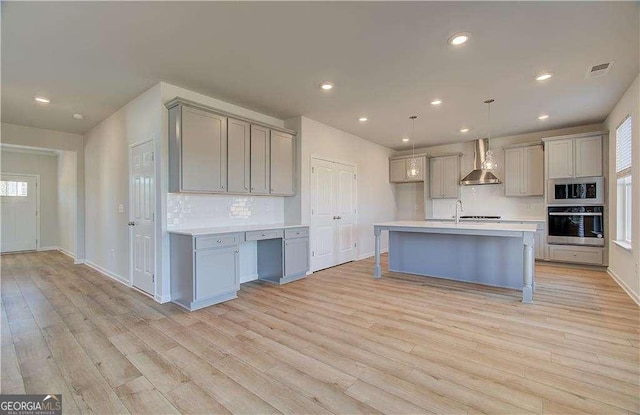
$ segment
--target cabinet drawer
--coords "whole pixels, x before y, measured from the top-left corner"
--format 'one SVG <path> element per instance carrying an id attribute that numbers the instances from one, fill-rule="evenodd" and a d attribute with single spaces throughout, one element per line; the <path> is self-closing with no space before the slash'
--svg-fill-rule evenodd
<path id="1" fill-rule="evenodd" d="M 571 262 L 590 264 L 602 265 L 603 261 L 603 248 L 587 247 L 575 247 L 551 245 L 549 247 L 549 257 L 552 261 Z"/>
<path id="2" fill-rule="evenodd" d="M 256 231 L 246 232 L 246 241 L 253 241 L 269 239 L 283 238 L 283 229 L 277 229 L 273 230 Z"/>
<path id="3" fill-rule="evenodd" d="M 226 234 L 224 235 L 214 235 L 210 236 L 196 237 L 195 244 L 195 249 L 198 250 L 210 248 L 224 247 L 229 246 L 236 245 L 242 242 L 241 234 Z"/>
<path id="4" fill-rule="evenodd" d="M 309 233 L 308 228 L 294 228 L 290 229 L 285 229 L 284 233 L 285 237 L 285 239 L 291 239 L 295 238 L 308 237 Z"/>

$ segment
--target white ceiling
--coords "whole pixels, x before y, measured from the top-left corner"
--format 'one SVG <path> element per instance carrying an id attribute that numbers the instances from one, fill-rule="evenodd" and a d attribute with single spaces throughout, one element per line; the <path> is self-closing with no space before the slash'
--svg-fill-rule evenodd
<path id="1" fill-rule="evenodd" d="M 493 137 L 603 121 L 639 71 L 639 7 L 637 2 L 437 2 L 280 2 L 188 2 L 2 2 L 2 119 L 7 122 L 82 134 L 153 84 L 164 81 L 283 119 L 303 115 L 392 148 L 407 148 L 399 139 L 409 131 L 408 115 L 417 114 L 415 139 L 418 146 L 468 140 L 487 133 L 485 98 L 493 98 Z M 615 60 L 615 66 L 605 78 L 584 79 L 588 66 Z M 450 35 L 460 31 L 471 32 L 471 42 L 454 49 L 446 43 Z M 556 76 L 542 85 L 532 79 L 540 71 L 552 71 Z M 329 94 L 319 90 L 318 84 L 328 79 L 337 85 Z M 49 106 L 37 105 L 32 99 L 39 94 L 53 99 Z M 441 108 L 433 108 L 428 102 L 437 96 L 445 101 Z M 475 130 L 464 136 L 457 132 L 464 125 Z M 357 116 L 368 115 L 370 122 L 360 125 Z M 82 121 L 72 119 L 74 111 L 86 115 Z M 536 119 L 543 112 L 551 115 L 544 123 Z"/>

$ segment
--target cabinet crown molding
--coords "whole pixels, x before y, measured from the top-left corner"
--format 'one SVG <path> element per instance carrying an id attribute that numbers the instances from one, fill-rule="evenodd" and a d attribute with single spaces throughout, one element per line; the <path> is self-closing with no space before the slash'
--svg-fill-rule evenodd
<path id="1" fill-rule="evenodd" d="M 543 142 L 547 142 L 551 141 L 569 139 L 589 137 L 596 136 L 603 136 L 607 135 L 608 137 L 609 131 L 592 131 L 594 132 L 589 132 L 574 134 L 558 136 L 544 137 L 542 139 Z"/>
<path id="2" fill-rule="evenodd" d="M 166 108 L 170 109 L 178 105 L 182 105 L 213 112 L 219 115 L 250 123 L 251 124 L 290 134 L 296 137 L 297 132 L 294 130 L 272 125 L 234 114 L 209 106 L 193 101 L 179 97 L 176 97 L 164 104 Z"/>
<path id="3" fill-rule="evenodd" d="M 535 142 L 531 142 L 515 144 L 506 145 L 502 147 L 503 150 L 515 148 L 529 147 L 538 146 L 542 146 L 544 142 L 542 141 L 537 141 Z"/>

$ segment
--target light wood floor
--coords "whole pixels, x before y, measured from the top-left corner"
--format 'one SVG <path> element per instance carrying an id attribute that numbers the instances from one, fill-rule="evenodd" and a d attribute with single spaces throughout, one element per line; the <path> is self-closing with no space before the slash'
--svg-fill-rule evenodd
<path id="1" fill-rule="evenodd" d="M 299 282 L 279 287 L 256 282 L 243 285 L 238 299 L 189 314 L 170 304 L 162 305 L 84 266 L 77 266 L 59 252 L 2 255 L 2 393 L 63 393 L 64 412 L 75 413 L 351 413 L 594 413 L 605 414 L 639 412 L 639 309 L 605 273 L 537 265 L 535 305 L 520 304 L 518 292 L 406 275 L 386 273 L 381 280 L 372 279 L 372 259 L 321 271 Z"/>

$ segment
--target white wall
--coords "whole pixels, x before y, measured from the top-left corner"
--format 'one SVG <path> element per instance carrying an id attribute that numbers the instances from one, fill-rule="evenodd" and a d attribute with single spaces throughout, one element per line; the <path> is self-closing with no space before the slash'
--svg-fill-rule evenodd
<path id="1" fill-rule="evenodd" d="M 1 141 L 5 144 L 45 149 L 50 149 L 75 152 L 76 156 L 75 177 L 76 175 L 76 207 L 77 211 L 76 220 L 76 246 L 74 251 L 76 255 L 76 262 L 83 262 L 85 251 L 85 226 L 84 203 L 84 157 L 83 136 L 81 135 L 12 124 L 2 123 L 1 128 Z"/>
<path id="2" fill-rule="evenodd" d="M 499 215 L 507 219 L 536 219 L 545 220 L 544 197 L 504 197 L 504 184 L 499 185 L 464 186 L 460 187 L 460 197 L 463 202 L 465 215 Z M 494 173 L 504 182 L 504 146 L 523 143 L 540 142 L 543 137 L 547 137 L 593 131 L 601 131 L 604 127 L 600 124 L 537 132 L 513 136 L 492 138 L 490 144 L 499 166 Z M 460 179 L 472 171 L 474 152 L 474 141 L 427 147 L 416 149 L 416 153 L 426 153 L 432 156 L 457 153 L 463 153 L 460 163 Z M 453 216 L 456 199 L 430 199 L 427 188 L 425 196 L 426 218 L 449 218 Z M 399 212 L 406 212 L 414 207 L 406 205 L 416 199 L 406 194 L 406 190 L 395 190 L 403 196 L 399 201 Z M 408 151 L 398 151 L 396 155 L 412 154 Z M 473 140 L 473 136 L 468 139 Z"/>
<path id="3" fill-rule="evenodd" d="M 158 149 L 162 137 L 160 93 L 160 83 L 139 96 L 93 128 L 85 136 L 84 154 L 86 169 L 85 179 L 86 249 L 86 262 L 103 270 L 125 282 L 130 282 L 129 261 L 129 203 L 128 186 L 129 164 L 128 160 L 130 144 L 150 140 L 154 140 Z M 121 203 L 124 207 L 124 213 L 119 213 L 118 208 Z M 159 169 L 156 165 L 156 175 Z"/>
<path id="4" fill-rule="evenodd" d="M 298 125 L 298 143 L 300 147 L 298 196 L 285 201 L 285 220 L 310 224 L 310 163 L 312 155 L 330 160 L 346 162 L 357 165 L 358 181 L 357 191 L 358 207 L 358 230 L 357 234 L 358 248 L 358 257 L 362 258 L 373 254 L 374 248 L 373 223 L 394 220 L 396 216 L 396 211 L 393 187 L 389 182 L 388 171 L 388 159 L 394 151 L 356 136 L 305 117 L 300 117 L 296 120 L 289 120 L 285 123 L 289 128 Z M 382 248 L 387 249 L 386 235 L 382 241 Z"/>
<path id="5" fill-rule="evenodd" d="M 77 155 L 76 151 L 60 151 L 58 157 L 57 173 L 58 183 L 57 193 L 58 207 L 58 247 L 63 251 L 72 257 L 76 257 L 77 225 L 77 179 L 76 175 Z"/>
<path id="6" fill-rule="evenodd" d="M 620 284 L 640 303 L 640 276 L 639 272 L 640 254 L 640 80 L 637 76 L 635 80 L 617 104 L 604 123 L 609 133 L 609 169 L 608 173 L 609 235 L 616 240 L 617 225 L 617 192 L 615 165 L 616 142 L 615 131 L 620 124 L 629 114 L 632 118 L 632 189 L 633 195 L 632 228 L 632 251 L 627 250 L 613 243 L 609 243 L 609 271 Z"/>
<path id="7" fill-rule="evenodd" d="M 3 173 L 11 173 L 32 174 L 40 176 L 40 210 L 39 214 L 40 228 L 40 240 L 38 245 L 40 249 L 55 249 L 58 245 L 58 213 L 57 190 L 58 186 L 57 175 L 57 168 L 58 158 L 56 153 L 47 154 L 23 151 L 19 151 L 3 148 L 1 152 L 1 169 Z"/>

